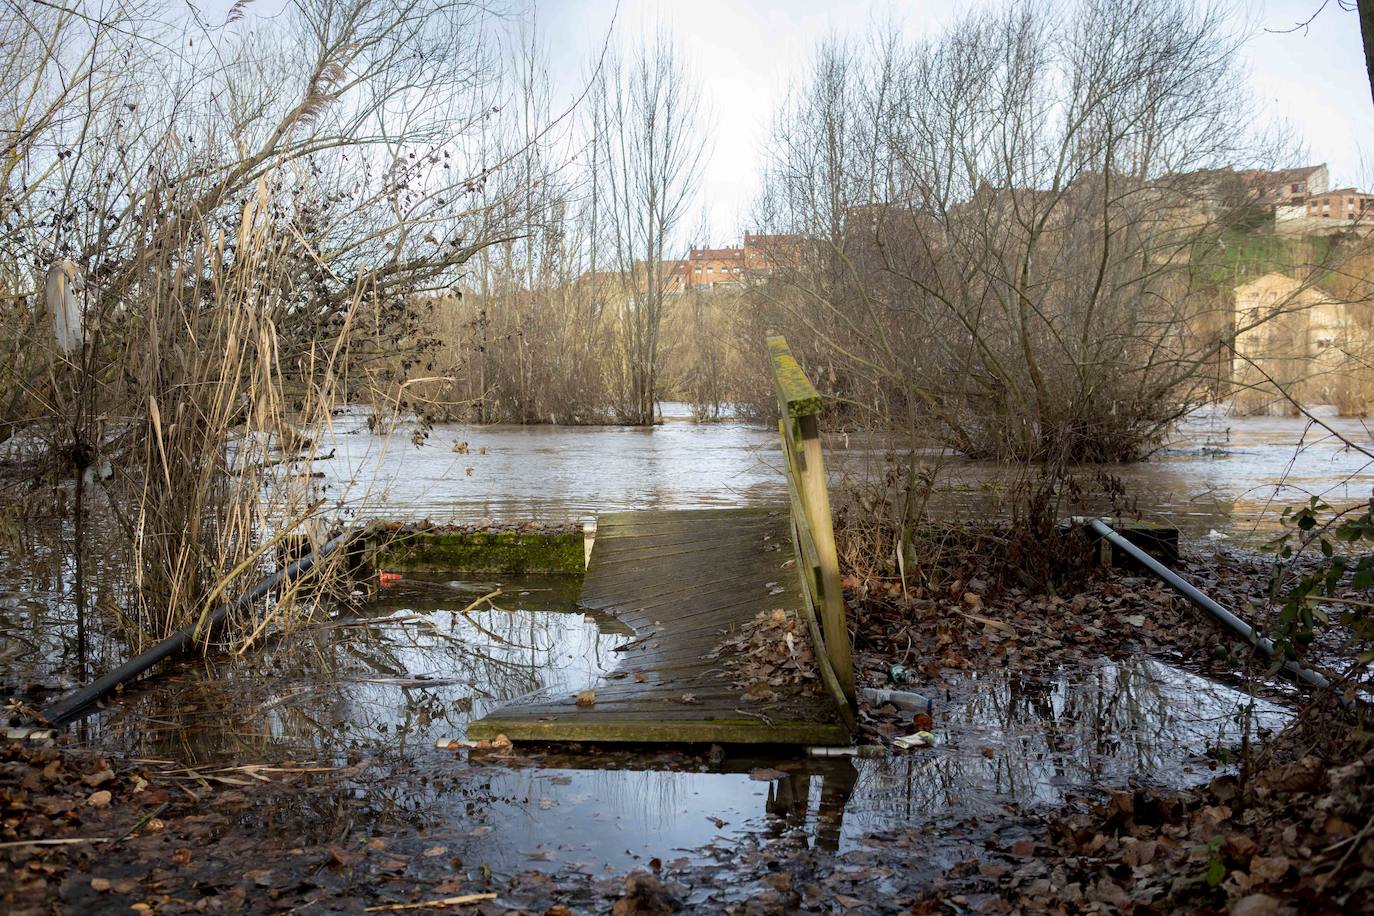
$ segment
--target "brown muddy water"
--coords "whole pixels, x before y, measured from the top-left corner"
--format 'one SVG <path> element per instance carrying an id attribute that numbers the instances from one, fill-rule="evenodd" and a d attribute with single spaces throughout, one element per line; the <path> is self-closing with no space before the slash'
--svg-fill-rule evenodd
<path id="1" fill-rule="evenodd" d="M 664 423 L 652 428 L 439 425 L 419 449 L 411 443 L 412 428 L 403 424 L 388 435 L 372 435 L 362 413 L 339 415 L 322 451 L 336 457 L 316 465 L 324 492 L 342 513 L 368 517 L 429 517 L 437 521 L 482 519 L 559 521 L 593 517 L 599 512 L 643 508 L 706 508 L 786 501 L 776 430 L 740 422 L 693 423 L 684 405 L 667 404 Z M 1079 469 L 1079 474 L 1091 491 L 1102 473 L 1119 478 L 1129 508 L 1148 520 L 1178 526 L 1186 535 L 1234 538 L 1257 544 L 1275 529 L 1278 510 L 1316 496 L 1338 505 L 1369 499 L 1374 473 L 1370 460 L 1313 424 L 1299 418 L 1204 415 L 1184 423 L 1170 441 L 1147 462 Z M 935 472 L 934 514 L 949 516 L 997 511 L 1012 470 L 992 462 L 974 462 L 930 450 L 921 457 Z M 826 459 L 837 486 L 882 476 L 889 449 L 871 437 L 839 432 L 826 437 Z M 1355 442 L 1374 445 L 1374 432 L 1361 420 L 1329 418 L 1324 421 Z M 1065 506 L 1068 512 L 1111 510 L 1104 500 L 1090 500 L 1086 506 Z"/>
<path id="2" fill-rule="evenodd" d="M 824 849 L 853 850 L 870 834 L 1018 805 L 1053 805 L 1071 794 L 1134 782 L 1177 786 L 1203 781 L 1225 766 L 1245 735 L 1283 727 L 1291 709 L 1186 671 L 1178 660 L 1106 658 L 1035 681 L 1000 672 L 964 680 L 937 698 L 936 747 L 885 759 L 811 759 L 766 752 L 712 758 L 704 751 L 563 749 L 510 756 L 435 748 L 495 706 L 533 690 L 574 693 L 611 671 L 626 634 L 613 622 L 577 610 L 575 577 L 534 577 L 472 581 L 414 577 L 237 661 L 223 656 L 176 664 L 72 727 L 78 739 L 107 751 L 202 773 L 251 763 L 330 768 L 293 796 L 262 805 L 249 815 L 259 828 L 321 842 L 382 835 L 425 867 L 424 850 L 443 847 L 436 871 L 457 855 L 469 869 L 619 872 L 650 859 L 699 861 L 741 842 L 801 841 Z M 613 509 L 736 505 L 779 500 L 784 493 L 771 431 L 743 424 L 697 425 L 675 416 L 652 430 L 438 427 L 418 450 L 403 429 L 388 437 L 370 434 L 362 417 L 340 416 L 323 484 L 350 515 L 414 519 L 570 520 Z M 1268 528 L 1267 509 L 1315 494 L 1337 502 L 1368 498 L 1371 478 L 1364 460 L 1295 420 L 1199 421 L 1151 463 L 1118 469 L 1147 516 L 1175 522 L 1191 536 L 1259 537 Z M 125 650 L 93 626 L 79 659 L 73 620 L 69 531 L 33 525 L 20 541 L 0 548 L 0 693 L 40 700 L 122 659 Z M 998 468 L 948 461 L 940 473 L 949 513 L 997 498 Z M 860 475 L 881 464 L 881 450 L 838 436 L 831 449 L 837 474 Z M 498 588 L 494 606 L 460 613 L 473 599 Z M 100 591 L 98 567 L 92 577 L 95 604 L 119 601 Z"/>

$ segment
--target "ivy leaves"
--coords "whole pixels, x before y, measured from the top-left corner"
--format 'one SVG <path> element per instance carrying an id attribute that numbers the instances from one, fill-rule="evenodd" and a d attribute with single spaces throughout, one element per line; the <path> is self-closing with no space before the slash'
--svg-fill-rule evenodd
<path id="1" fill-rule="evenodd" d="M 1374 497 L 1364 504 L 1338 511 L 1314 496 L 1303 506 L 1285 508 L 1280 518 L 1285 531 L 1271 542 L 1277 561 L 1271 574 L 1270 598 L 1281 606 L 1271 637 L 1285 656 L 1293 656 L 1296 646 L 1312 643 L 1318 627 L 1330 626 L 1331 616 L 1321 604 L 1337 604 L 1342 608 L 1336 619 L 1350 628 L 1361 667 L 1374 659 L 1374 604 L 1367 595 L 1374 583 Z M 1321 554 L 1307 571 L 1295 577 L 1299 557 Z"/>

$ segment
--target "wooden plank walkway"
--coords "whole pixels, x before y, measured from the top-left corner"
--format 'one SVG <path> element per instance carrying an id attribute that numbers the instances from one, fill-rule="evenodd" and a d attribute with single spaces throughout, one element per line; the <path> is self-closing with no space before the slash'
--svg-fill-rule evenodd
<path id="1" fill-rule="evenodd" d="M 595 691 L 595 704 L 578 706 L 573 694 L 539 694 L 518 700 L 469 725 L 468 736 L 478 741 L 504 734 L 512 740 L 545 741 L 773 743 L 817 745 L 849 744 L 850 737 L 833 700 L 824 692 L 803 695 L 800 690 L 774 687 L 777 699 L 750 703 L 715 649 L 758 614 L 782 607 L 799 613 L 803 607 L 787 507 L 756 509 L 624 512 L 601 516 L 580 603 L 584 608 L 616 617 L 634 630 L 635 638 L 620 654 L 619 666 L 602 683 L 585 685 Z"/>

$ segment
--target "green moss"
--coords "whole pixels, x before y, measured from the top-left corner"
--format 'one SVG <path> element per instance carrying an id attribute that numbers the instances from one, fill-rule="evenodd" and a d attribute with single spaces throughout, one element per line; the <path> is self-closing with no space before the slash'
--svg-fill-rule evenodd
<path id="1" fill-rule="evenodd" d="M 479 532 L 419 532 L 400 535 L 380 545 L 376 562 L 379 569 L 389 571 L 409 570 L 474 574 L 522 574 L 529 573 L 584 574 L 584 536 L 579 532 L 537 532 L 504 531 L 495 533 Z"/>
<path id="2" fill-rule="evenodd" d="M 775 384 L 778 390 L 780 402 L 786 407 L 787 416 L 793 418 L 822 413 L 822 402 L 820 396 L 792 354 L 783 336 L 771 336 L 767 341 Z"/>

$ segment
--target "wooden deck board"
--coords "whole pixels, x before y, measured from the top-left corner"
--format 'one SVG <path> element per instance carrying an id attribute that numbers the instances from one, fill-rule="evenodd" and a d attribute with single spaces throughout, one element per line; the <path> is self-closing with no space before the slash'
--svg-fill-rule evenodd
<path id="1" fill-rule="evenodd" d="M 549 695 L 546 691 L 512 703 L 469 725 L 468 736 L 478 740 L 504 734 L 513 740 L 630 742 L 844 744 L 850 737 L 832 701 L 823 695 L 784 692 L 767 703 L 748 701 L 715 651 L 726 637 L 761 613 L 780 607 L 798 610 L 801 600 L 786 509 L 619 512 L 601 517 L 583 591 L 582 605 L 609 614 L 634 629 L 636 639 L 620 652 L 616 672 L 599 683 L 585 685 L 596 692 L 596 704 L 578 707 L 573 694 Z"/>

